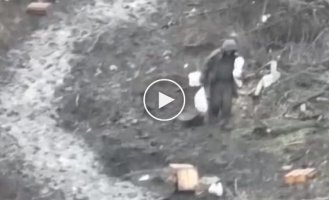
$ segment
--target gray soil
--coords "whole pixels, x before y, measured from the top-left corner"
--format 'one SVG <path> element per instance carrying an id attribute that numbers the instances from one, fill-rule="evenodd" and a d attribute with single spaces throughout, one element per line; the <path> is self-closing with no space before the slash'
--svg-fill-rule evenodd
<path id="1" fill-rule="evenodd" d="M 210 195 L 179 194 L 161 180 L 144 183 L 137 182 L 135 178 L 145 174 L 163 174 L 162 169 L 172 162 L 186 162 L 196 165 L 202 175 L 215 175 L 221 177 L 227 192 L 226 199 L 308 199 L 328 196 L 329 172 L 328 164 L 329 136 L 326 128 L 318 129 L 313 120 L 303 121 L 278 118 L 278 113 L 286 108 L 282 105 L 268 106 L 269 100 L 280 99 L 289 105 L 288 96 L 282 100 L 288 86 L 308 97 L 310 91 L 323 83 L 313 82 L 307 73 L 294 81 L 286 81 L 289 86 L 278 85 L 271 93 L 265 93 L 258 108 L 258 114 L 272 129 L 283 128 L 275 134 L 255 133 L 254 128 L 257 120 L 250 120 L 243 116 L 253 117 L 254 105 L 250 97 L 241 95 L 234 103 L 234 130 L 225 133 L 216 126 L 185 127 L 177 121 L 163 123 L 155 121 L 145 113 L 142 102 L 142 94 L 148 83 L 159 77 L 174 78 L 185 84 L 187 72 L 197 69 L 208 52 L 219 45 L 224 37 L 232 30 L 252 30 L 262 11 L 263 1 L 255 1 L 239 5 L 236 1 L 162 1 L 152 0 L 74 1 L 57 2 L 50 16 L 39 19 L 27 17 L 23 11 L 26 2 L 0 2 L 9 9 L 1 13 L 9 19 L 1 23 L 17 27 L 9 32 L 22 40 L 6 39 L 2 44 L 7 53 L 1 57 L 3 83 L 0 100 L 1 140 L 0 144 L 1 154 L 0 199 L 17 200 L 61 200 L 82 199 L 86 200 L 167 199 L 218 199 Z M 319 177 L 303 188 L 288 187 L 283 184 L 281 167 L 285 165 L 316 167 L 322 173 Z M 256 59 L 248 70 L 252 72 L 257 64 L 269 58 L 247 50 L 251 46 L 245 45 L 243 51 L 248 60 Z M 284 64 L 284 75 L 288 76 L 308 65 L 305 60 L 303 65 Z M 326 124 L 327 104 L 314 104 L 316 110 L 320 110 Z M 326 82 L 328 76 L 326 63 L 320 63 L 324 70 L 316 73 Z M 262 42 L 272 35 L 265 30 L 250 35 L 264 36 Z M 14 24 L 9 8 L 22 20 Z M 276 8 L 285 4 L 268 5 L 268 12 L 274 12 Z M 196 12 L 211 11 L 193 16 L 188 16 L 195 7 Z M 248 41 L 257 47 L 255 36 L 250 42 L 246 35 L 242 43 Z M 251 81 L 243 90 L 247 90 L 255 84 Z M 322 60 L 324 56 L 317 54 L 316 59 Z M 292 90 L 292 100 L 297 97 Z M 182 68 L 186 64 L 190 64 L 187 69 Z M 171 52 L 167 58 L 164 52 Z"/>

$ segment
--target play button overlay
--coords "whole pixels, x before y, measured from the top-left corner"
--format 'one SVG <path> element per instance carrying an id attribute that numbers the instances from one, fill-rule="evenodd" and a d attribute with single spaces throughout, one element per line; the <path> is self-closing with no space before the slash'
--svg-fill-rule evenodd
<path id="1" fill-rule="evenodd" d="M 159 79 L 149 84 L 144 93 L 143 99 L 144 107 L 147 113 L 154 119 L 161 121 L 169 121 L 173 120 L 181 114 L 184 109 L 185 105 L 185 95 L 183 90 L 181 86 L 176 82 L 170 79 Z"/>
<path id="2" fill-rule="evenodd" d="M 158 99 L 159 105 L 158 107 L 159 109 L 167 105 L 175 100 L 175 99 L 172 98 L 160 92 L 158 94 Z"/>

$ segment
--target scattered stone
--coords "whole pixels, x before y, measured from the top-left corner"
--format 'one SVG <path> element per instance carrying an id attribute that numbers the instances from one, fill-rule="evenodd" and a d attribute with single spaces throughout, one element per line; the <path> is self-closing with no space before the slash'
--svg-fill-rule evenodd
<path id="1" fill-rule="evenodd" d="M 329 102 L 329 98 L 325 97 L 318 97 L 317 96 L 316 101 L 321 102 Z"/>
<path id="2" fill-rule="evenodd" d="M 111 71 L 117 71 L 118 69 L 119 68 L 115 65 L 111 65 L 110 68 Z"/>
<path id="3" fill-rule="evenodd" d="M 149 74 L 153 72 L 158 68 L 155 67 L 150 68 L 147 72 L 146 70 L 145 74 Z"/>
<path id="4" fill-rule="evenodd" d="M 282 166 L 281 170 L 282 168 L 282 171 L 288 171 L 292 170 L 293 166 L 291 165 L 284 165 L 286 166 Z"/>
<path id="5" fill-rule="evenodd" d="M 96 71 L 97 72 L 93 75 L 96 77 L 103 73 L 101 69 L 99 68 L 97 68 Z"/>
<path id="6" fill-rule="evenodd" d="M 148 175 L 144 175 L 139 178 L 138 181 L 142 182 L 150 180 L 151 176 L 150 178 L 150 175 L 146 174 Z"/>
<path id="7" fill-rule="evenodd" d="M 309 180 L 315 177 L 316 173 L 316 170 L 313 168 L 308 168 L 304 169 L 296 169 L 292 171 L 291 171 L 284 176 L 284 180 L 286 184 L 291 185 L 298 185 L 307 183 L 308 181 Z"/>
<path id="8" fill-rule="evenodd" d="M 172 54 L 172 52 L 168 50 L 164 51 L 164 52 L 162 56 L 167 60 L 169 60 Z"/>
<path id="9" fill-rule="evenodd" d="M 138 119 L 132 119 L 131 124 L 135 125 L 139 122 Z"/>

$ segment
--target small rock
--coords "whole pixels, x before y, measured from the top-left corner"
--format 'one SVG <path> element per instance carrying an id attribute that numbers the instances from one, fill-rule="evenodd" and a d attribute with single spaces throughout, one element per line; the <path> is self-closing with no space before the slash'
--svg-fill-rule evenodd
<path id="1" fill-rule="evenodd" d="M 139 178 L 138 181 L 142 182 L 150 180 L 151 176 L 150 178 L 150 175 L 146 174 L 148 175 L 144 175 Z"/>
<path id="2" fill-rule="evenodd" d="M 118 69 L 119 68 L 115 65 L 111 65 L 110 68 L 111 71 L 117 71 Z"/>
<path id="3" fill-rule="evenodd" d="M 135 69 L 136 68 L 136 64 L 129 62 L 128 65 L 131 69 Z"/>
<path id="4" fill-rule="evenodd" d="M 172 54 L 172 52 L 168 50 L 166 50 L 163 54 L 162 56 L 167 60 L 169 60 Z"/>
<path id="5" fill-rule="evenodd" d="M 284 165 L 286 166 L 282 166 L 281 170 L 282 168 L 282 171 L 288 171 L 292 170 L 293 166 L 294 165 Z"/>
<path id="6" fill-rule="evenodd" d="M 318 97 L 317 96 L 316 101 L 321 102 L 329 102 L 329 98 L 325 97 Z"/>
<path id="7" fill-rule="evenodd" d="M 138 119 L 134 119 L 131 121 L 131 125 L 132 123 L 134 125 L 138 123 Z"/>

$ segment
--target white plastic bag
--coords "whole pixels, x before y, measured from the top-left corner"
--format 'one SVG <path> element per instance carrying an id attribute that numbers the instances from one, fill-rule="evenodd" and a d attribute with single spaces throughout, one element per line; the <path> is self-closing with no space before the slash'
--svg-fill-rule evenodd
<path id="1" fill-rule="evenodd" d="M 189 73 L 188 77 L 189 81 L 189 86 L 192 87 L 197 87 L 201 85 L 200 79 L 201 77 L 201 73 L 200 71 L 197 71 Z"/>
<path id="2" fill-rule="evenodd" d="M 194 97 L 194 102 L 195 108 L 199 111 L 197 112 L 203 113 L 203 114 L 207 112 L 208 108 L 208 104 L 207 99 L 206 92 L 204 87 L 201 87 L 196 93 Z"/>
<path id="3" fill-rule="evenodd" d="M 236 58 L 234 62 L 234 67 L 233 74 L 234 80 L 236 83 L 238 87 L 242 87 L 243 84 L 241 79 L 242 77 L 243 68 L 245 63 L 245 61 L 243 57 L 240 56 Z"/>

